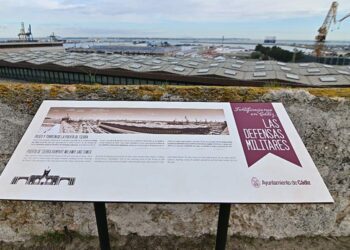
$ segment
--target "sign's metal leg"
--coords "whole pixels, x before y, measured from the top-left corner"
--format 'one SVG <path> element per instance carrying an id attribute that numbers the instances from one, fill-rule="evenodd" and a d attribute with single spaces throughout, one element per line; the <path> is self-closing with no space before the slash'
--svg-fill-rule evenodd
<path id="1" fill-rule="evenodd" d="M 219 214 L 217 231 L 216 240 L 216 245 L 215 249 L 218 250 L 225 250 L 226 246 L 227 236 L 229 221 L 230 214 L 230 210 L 231 204 L 223 203 L 221 204 L 220 205 Z"/>
<path id="2" fill-rule="evenodd" d="M 101 250 L 110 250 L 110 244 L 108 231 L 108 227 L 106 214 L 106 210 L 105 203 L 103 202 L 94 202 L 94 207 L 96 219 L 97 226 L 99 238 L 100 246 Z"/>

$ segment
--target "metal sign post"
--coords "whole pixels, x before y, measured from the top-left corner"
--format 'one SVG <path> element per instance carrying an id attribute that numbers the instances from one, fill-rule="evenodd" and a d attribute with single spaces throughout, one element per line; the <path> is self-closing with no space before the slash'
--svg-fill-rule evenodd
<path id="1" fill-rule="evenodd" d="M 227 237 L 228 227 L 229 226 L 230 210 L 231 204 L 227 203 L 222 203 L 224 204 L 220 204 L 219 213 L 217 230 L 216 239 L 216 245 L 215 249 L 218 250 L 224 250 L 226 246 Z"/>
<path id="2" fill-rule="evenodd" d="M 107 220 L 105 203 L 103 202 L 94 202 L 94 206 L 96 221 L 100 245 L 101 250 L 110 250 L 110 242 L 109 237 Z"/>
<path id="3" fill-rule="evenodd" d="M 94 202 L 94 206 L 97 226 L 100 245 L 100 250 L 111 250 L 110 244 L 107 219 L 105 203 L 103 202 Z M 215 250 L 226 250 L 227 235 L 229 223 L 230 212 L 230 208 L 231 204 L 225 203 L 220 204 L 217 230 Z"/>

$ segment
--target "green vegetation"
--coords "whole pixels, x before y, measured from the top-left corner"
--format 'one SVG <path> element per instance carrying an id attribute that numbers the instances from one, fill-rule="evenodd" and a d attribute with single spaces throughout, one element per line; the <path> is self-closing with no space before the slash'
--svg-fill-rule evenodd
<path id="1" fill-rule="evenodd" d="M 255 49 L 251 56 L 254 59 L 258 59 L 267 60 L 272 59 L 284 62 L 288 62 L 297 61 L 303 58 L 304 54 L 301 51 L 294 53 L 276 46 L 270 47 L 264 47 L 263 45 L 259 44 L 258 44 Z M 260 56 L 259 58 L 259 54 L 260 52 Z M 295 60 L 294 58 L 295 55 Z"/>
<path id="2" fill-rule="evenodd" d="M 97 237 L 89 235 L 82 235 L 76 231 L 68 230 L 67 227 L 64 227 L 64 230 L 60 231 L 53 231 L 44 233 L 41 235 L 33 235 L 32 238 L 33 241 L 39 243 L 49 243 L 53 245 L 63 243 L 71 243 L 74 239 L 87 240 L 91 240 Z"/>
<path id="3" fill-rule="evenodd" d="M 42 235 L 38 236 L 37 235 L 33 236 L 34 241 L 40 242 L 44 242 L 57 243 L 55 244 L 67 241 L 71 241 L 70 237 L 62 231 L 55 231 L 53 232 L 47 232 Z"/>
<path id="4" fill-rule="evenodd" d="M 262 53 L 259 51 L 255 51 L 251 53 L 251 59 L 261 59 L 262 57 Z"/>

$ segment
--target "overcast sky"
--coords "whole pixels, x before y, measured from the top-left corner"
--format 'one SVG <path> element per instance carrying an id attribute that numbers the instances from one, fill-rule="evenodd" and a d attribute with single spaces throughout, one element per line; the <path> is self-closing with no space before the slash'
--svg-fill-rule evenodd
<path id="1" fill-rule="evenodd" d="M 57 35 L 65 37 L 70 36 L 86 36 L 91 37 L 102 36 L 125 37 L 129 36 L 166 37 L 219 37 L 223 36 L 228 37 L 262 39 L 266 36 L 275 36 L 279 39 L 304 39 L 313 40 L 318 28 L 322 23 L 331 4 L 330 0 L 230 0 L 80 0 L 0 0 L 0 38 L 15 37 L 19 30 L 21 21 L 32 24 L 33 35 L 37 37 L 45 37 L 54 31 Z M 335 26 L 334 31 L 329 34 L 329 40 L 350 40 L 350 17 L 339 28 Z M 339 0 L 339 9 L 338 13 L 339 19 L 350 12 L 350 0 Z"/>

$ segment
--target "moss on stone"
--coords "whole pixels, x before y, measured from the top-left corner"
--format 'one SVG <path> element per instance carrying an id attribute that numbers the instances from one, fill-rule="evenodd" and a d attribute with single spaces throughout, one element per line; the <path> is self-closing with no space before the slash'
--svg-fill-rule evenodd
<path id="1" fill-rule="evenodd" d="M 317 96 L 324 97 L 335 97 L 350 98 L 350 88 L 317 88 L 313 89 L 309 89 L 310 94 Z"/>
<path id="2" fill-rule="evenodd" d="M 85 235 L 85 236 L 80 234 L 77 232 L 69 230 L 65 230 L 61 231 L 57 231 L 47 232 L 41 235 L 33 235 L 31 238 L 34 242 L 43 243 L 60 244 L 58 243 L 68 242 L 72 241 L 73 238 L 76 238 L 84 240 L 88 240 L 92 238 L 94 238 L 94 236 Z"/>
<path id="3" fill-rule="evenodd" d="M 59 91 L 59 87 L 58 87 L 55 85 L 53 86 L 49 89 L 49 92 L 50 98 L 55 99 L 58 97 Z"/>
<path id="4" fill-rule="evenodd" d="M 54 231 L 56 232 L 48 232 L 44 234 L 39 236 L 35 236 L 33 237 L 35 241 L 42 242 L 47 242 L 58 243 L 62 242 L 66 240 L 66 235 L 62 232 Z"/>
<path id="5" fill-rule="evenodd" d="M 8 104 L 20 111 L 29 114 L 34 114 L 43 100 L 51 99 L 62 100 L 129 100 L 152 101 L 205 101 L 222 102 L 233 101 L 238 102 L 255 101 L 259 101 L 265 94 L 276 91 L 285 90 L 286 88 L 272 86 L 268 87 L 226 87 L 204 86 L 184 86 L 162 85 L 158 86 L 154 85 L 111 85 L 89 84 L 72 84 L 68 85 L 54 84 L 0 83 L 0 101 Z M 333 98 L 350 98 L 350 88 L 288 88 L 288 91 L 295 91 L 304 90 L 315 96 Z"/>

